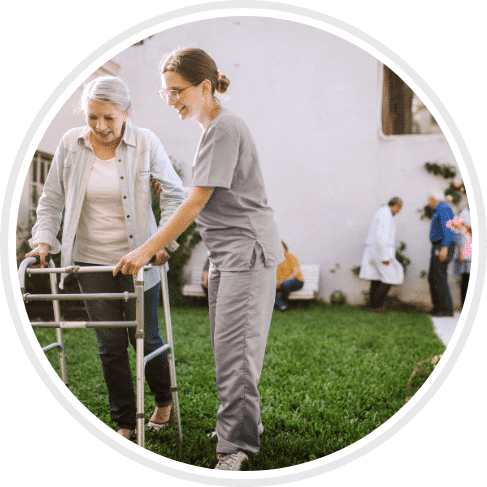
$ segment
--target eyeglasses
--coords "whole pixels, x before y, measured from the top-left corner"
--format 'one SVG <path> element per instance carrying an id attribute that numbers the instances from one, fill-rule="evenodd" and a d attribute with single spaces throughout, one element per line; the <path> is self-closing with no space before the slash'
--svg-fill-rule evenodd
<path id="1" fill-rule="evenodd" d="M 201 83 L 195 83 L 197 84 L 192 84 L 184 88 L 180 89 L 174 89 L 168 90 L 164 89 L 158 90 L 158 94 L 163 100 L 167 102 L 170 99 L 175 102 L 179 100 L 179 97 L 182 92 L 189 88 L 193 86 L 196 86 Z"/>

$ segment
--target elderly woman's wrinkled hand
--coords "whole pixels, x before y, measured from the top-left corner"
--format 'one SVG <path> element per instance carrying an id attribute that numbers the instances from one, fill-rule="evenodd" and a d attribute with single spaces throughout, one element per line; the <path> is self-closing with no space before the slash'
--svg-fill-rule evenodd
<path id="1" fill-rule="evenodd" d="M 124 275 L 137 275 L 140 269 L 149 262 L 152 256 L 147 254 L 142 247 L 140 247 L 121 258 L 114 270 L 112 275 L 116 276 L 120 270 Z"/>
<path id="2" fill-rule="evenodd" d="M 42 243 L 38 245 L 37 245 L 32 251 L 24 255 L 26 259 L 34 256 L 38 255 L 40 260 L 40 264 L 32 266 L 34 268 L 43 268 L 47 266 L 46 258 L 48 255 L 50 250 L 50 246 L 47 244 Z"/>
<path id="3" fill-rule="evenodd" d="M 158 266 L 164 265 L 170 258 L 170 257 L 166 250 L 162 249 L 162 250 L 156 253 L 154 262 L 152 262 L 153 265 Z"/>

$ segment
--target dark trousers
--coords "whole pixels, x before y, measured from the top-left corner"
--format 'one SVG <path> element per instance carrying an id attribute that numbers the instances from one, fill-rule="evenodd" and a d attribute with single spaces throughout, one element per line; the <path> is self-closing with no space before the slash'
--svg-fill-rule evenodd
<path id="1" fill-rule="evenodd" d="M 95 328 L 103 373 L 109 396 L 110 417 L 118 424 L 118 428 L 134 429 L 136 424 L 136 401 L 127 347 L 130 341 L 135 350 L 135 327 L 121 328 Z M 85 306 L 91 321 L 136 321 L 136 308 L 134 299 L 127 300 L 105 300 L 85 301 Z M 82 293 L 113 293 L 134 292 L 133 277 L 120 274 L 114 277 L 111 273 L 100 273 L 86 274 L 78 274 L 78 281 Z M 163 407 L 171 404 L 170 381 L 167 353 L 163 353 L 147 363 L 145 374 L 150 390 L 154 394 L 156 406 Z M 158 315 L 160 284 L 144 292 L 144 356 L 163 346 L 163 342 L 159 334 Z M 77 263 L 79 265 L 94 265 Z"/>
<path id="2" fill-rule="evenodd" d="M 433 307 L 432 313 L 437 314 L 442 314 L 449 315 L 453 314 L 453 304 L 448 284 L 447 275 L 448 266 L 453 257 L 454 251 L 454 244 L 449 246 L 446 260 L 440 263 L 439 254 L 441 247 L 441 242 L 433 243 L 431 251 L 430 264 L 428 275 L 428 279 Z"/>
<path id="3" fill-rule="evenodd" d="M 389 291 L 392 286 L 391 284 L 387 284 L 377 280 L 371 281 L 370 288 L 370 308 L 382 308 L 385 301 L 387 295 Z"/>

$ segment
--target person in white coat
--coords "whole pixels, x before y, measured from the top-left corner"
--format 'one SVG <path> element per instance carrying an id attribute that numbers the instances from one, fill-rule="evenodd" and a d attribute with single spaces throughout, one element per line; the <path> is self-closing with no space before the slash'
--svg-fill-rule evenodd
<path id="1" fill-rule="evenodd" d="M 370 288 L 370 310 L 376 312 L 385 312 L 383 305 L 387 295 L 392 285 L 402 284 L 404 277 L 404 271 L 402 266 L 395 257 L 395 240 L 396 228 L 394 217 L 402 209 L 403 203 L 399 197 L 395 197 L 390 200 L 388 204 L 383 206 L 376 211 L 372 219 L 368 235 L 365 244 L 365 248 L 360 269 L 359 278 L 371 281 Z"/>

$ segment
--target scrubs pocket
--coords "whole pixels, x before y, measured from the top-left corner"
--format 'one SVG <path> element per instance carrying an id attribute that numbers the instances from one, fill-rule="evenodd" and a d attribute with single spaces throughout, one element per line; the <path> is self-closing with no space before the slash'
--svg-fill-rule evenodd
<path id="1" fill-rule="evenodd" d="M 247 270 L 252 267 L 252 258 L 256 240 L 243 234 L 242 230 L 235 228 L 229 228 L 227 229 L 216 230 L 204 232 L 203 240 L 209 251 L 209 256 L 210 260 L 217 269 L 221 271 L 236 271 Z"/>

